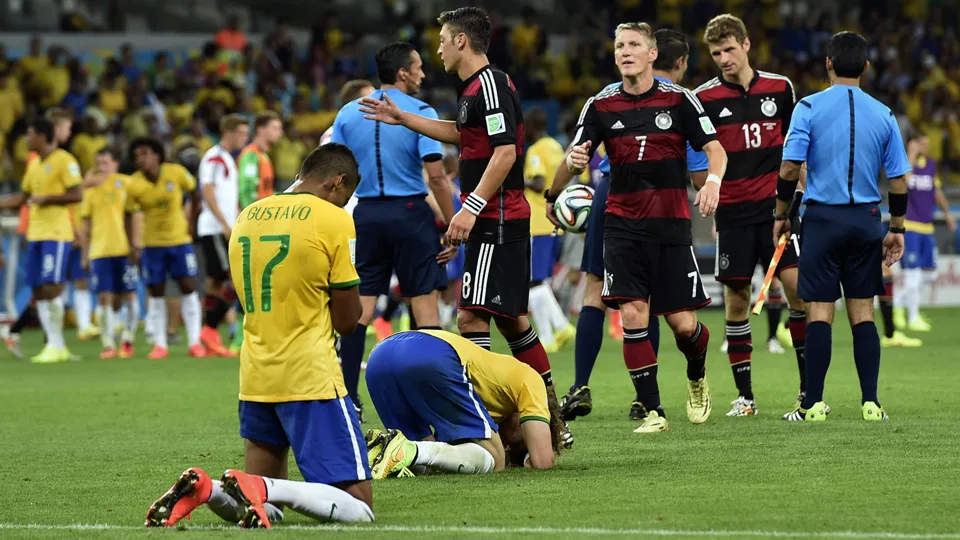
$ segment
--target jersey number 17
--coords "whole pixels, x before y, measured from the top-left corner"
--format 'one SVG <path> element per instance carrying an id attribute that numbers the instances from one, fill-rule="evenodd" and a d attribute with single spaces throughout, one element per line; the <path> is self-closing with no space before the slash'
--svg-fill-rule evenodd
<path id="1" fill-rule="evenodd" d="M 290 245 L 290 235 L 285 233 L 280 235 L 263 235 L 258 238 L 258 243 L 278 242 L 279 246 L 278 252 L 265 264 L 261 278 L 260 308 L 262 312 L 270 312 L 272 308 L 272 276 L 274 269 L 288 256 Z M 239 236 L 237 240 L 242 248 L 243 303 L 245 313 L 254 313 L 256 309 L 252 287 L 253 279 L 251 265 L 252 239 L 247 236 Z"/>

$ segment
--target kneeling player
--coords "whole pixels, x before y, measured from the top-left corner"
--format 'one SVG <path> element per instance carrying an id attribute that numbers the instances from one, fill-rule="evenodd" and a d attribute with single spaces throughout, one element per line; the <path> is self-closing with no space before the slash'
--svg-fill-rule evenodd
<path id="1" fill-rule="evenodd" d="M 379 480 L 391 475 L 410 476 L 410 468 L 428 467 L 454 473 L 477 474 L 500 471 L 506 466 L 504 445 L 498 432 L 498 424 L 519 422 L 521 435 L 511 446 L 514 454 L 521 446 L 527 455 L 519 460 L 525 468 L 550 469 L 561 447 L 563 424 L 558 410 L 549 410 L 545 383 L 533 369 L 512 357 L 490 352 L 459 336 L 444 331 L 425 330 L 396 334 L 384 340 L 370 353 L 366 374 L 367 385 L 374 405 L 386 428 L 400 430 L 390 441 L 369 441 L 371 450 L 377 445 L 384 445 L 373 466 L 373 477 Z"/>
<path id="2" fill-rule="evenodd" d="M 146 526 L 171 526 L 204 503 L 222 517 L 246 527 L 270 527 L 280 514 L 275 505 L 286 505 L 296 511 L 322 521 L 374 521 L 369 466 L 363 450 L 358 416 L 347 395 L 335 348 L 334 332 L 347 336 L 356 330 L 361 311 L 358 289 L 359 278 L 352 262 L 355 238 L 353 222 L 343 208 L 356 188 L 359 177 L 356 160 L 346 147 L 330 143 L 313 151 L 302 164 L 297 191 L 267 197 L 246 207 L 233 227 L 229 255 L 231 277 L 245 306 L 244 341 L 240 357 L 240 434 L 245 440 L 245 472 L 229 469 L 217 483 L 199 469 L 188 469 L 165 495 L 156 501 L 147 514 Z M 290 449 L 306 482 L 284 481 Z"/>

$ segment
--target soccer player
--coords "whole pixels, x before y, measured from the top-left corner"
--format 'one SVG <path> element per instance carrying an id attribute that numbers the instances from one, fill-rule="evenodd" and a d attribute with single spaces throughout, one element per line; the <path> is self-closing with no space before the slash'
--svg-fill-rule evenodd
<path id="1" fill-rule="evenodd" d="M 578 322 L 577 339 L 575 353 L 575 381 L 568 394 L 563 398 L 562 409 L 565 420 L 587 415 L 592 409 L 592 398 L 588 382 L 602 345 L 603 333 L 603 321 L 607 307 L 602 301 L 603 281 L 603 248 L 604 226 L 610 178 L 610 164 L 608 156 L 604 156 L 598 167 L 602 175 L 594 194 L 581 267 L 587 275 L 583 307 Z M 661 28 L 654 33 L 658 51 L 657 57 L 653 64 L 653 78 L 660 82 L 678 84 L 686 72 L 690 46 L 681 32 Z M 551 189 L 546 195 L 548 201 L 554 201 L 568 180 L 572 176 L 567 167 L 560 167 Z M 648 329 L 648 337 L 655 356 L 659 353 L 660 334 L 658 317 L 650 317 Z M 687 170 L 697 171 L 706 169 L 707 163 L 702 154 L 695 154 L 687 142 Z M 646 413 L 637 395 L 631 405 L 629 416 L 631 420 L 642 420 Z M 548 218 L 555 219 L 549 205 Z M 617 87 L 621 83 L 613 83 L 608 89 Z"/>
<path id="2" fill-rule="evenodd" d="M 199 197 L 195 178 L 181 165 L 164 162 L 164 147 L 157 139 L 142 137 L 133 140 L 129 146 L 129 158 L 138 170 L 132 175 L 127 194 L 142 211 L 144 233 L 142 254 L 136 249 L 131 249 L 134 262 L 142 262 L 143 280 L 148 289 L 147 324 L 154 329 L 154 347 L 147 357 L 154 359 L 162 359 L 168 357 L 167 334 L 167 309 L 165 297 L 165 286 L 168 275 L 177 281 L 182 296 L 181 310 L 188 337 L 189 355 L 198 358 L 206 357 L 207 353 L 200 341 L 202 315 L 199 297 L 196 291 L 197 263 L 189 232 L 188 220 L 183 208 L 185 196 L 191 198 L 191 208 L 199 208 Z"/>
<path id="3" fill-rule="evenodd" d="M 23 192 L 0 198 L 0 208 L 17 209 L 28 201 L 31 203 L 27 237 L 27 279 L 36 300 L 38 313 L 47 341 L 42 351 L 30 360 L 39 363 L 50 363 L 70 360 L 70 355 L 63 338 L 64 303 L 61 295 L 66 280 L 67 258 L 75 237 L 69 205 L 79 202 L 82 198 L 81 178 L 79 164 L 69 153 L 58 148 L 54 125 L 50 120 L 44 118 L 33 121 L 27 131 L 27 147 L 39 155 L 39 161 L 26 172 L 21 188 Z"/>
<path id="4" fill-rule="evenodd" d="M 695 93 L 718 131 L 718 140 L 730 156 L 715 220 L 717 230 L 715 278 L 724 285 L 727 351 L 738 394 L 726 416 L 748 416 L 757 414 L 757 406 L 752 388 L 751 361 L 753 346 L 749 317 L 753 276 L 758 263 L 765 271 L 777 245 L 771 239 L 779 164 L 784 140 L 796 102 L 793 84 L 787 77 L 752 69 L 748 59 L 751 43 L 743 21 L 729 13 L 712 18 L 705 31 L 704 40 L 715 63 L 722 73 L 696 89 Z M 797 238 L 791 238 L 777 268 L 777 274 L 783 284 L 790 308 L 790 329 L 800 374 L 800 401 L 805 390 L 804 363 L 805 310 L 797 295 Z M 706 171 L 692 175 L 694 185 L 704 185 Z"/>
<path id="5" fill-rule="evenodd" d="M 111 147 L 105 147 L 96 154 L 96 165 L 93 174 L 102 177 L 98 186 L 84 189 L 80 210 L 80 215 L 83 221 L 78 241 L 82 249 L 82 266 L 89 271 L 92 277 L 94 291 L 98 298 L 98 319 L 102 325 L 101 337 L 103 348 L 99 358 L 106 359 L 113 358 L 118 355 L 114 334 L 119 321 L 122 303 L 127 305 L 119 353 L 120 358 L 132 358 L 134 350 L 134 337 L 139 316 L 139 308 L 136 291 L 139 276 L 138 267 L 130 261 L 130 252 L 139 250 L 139 226 L 135 230 L 136 207 L 126 195 L 131 178 L 117 173 L 120 159 L 119 151 Z"/>
<path id="6" fill-rule="evenodd" d="M 421 328 L 440 328 L 438 298 L 447 281 L 433 212 L 426 200 L 428 183 L 441 209 L 444 221 L 449 223 L 453 215 L 450 187 L 442 168 L 442 144 L 405 127 L 365 121 L 358 101 L 352 101 L 341 109 L 334 123 L 332 141 L 348 146 L 361 164 L 361 181 L 356 193 L 358 200 L 353 216 L 357 231 L 357 270 L 360 276 L 360 292 L 363 309 L 357 332 L 342 338 L 340 349 L 345 381 L 350 396 L 357 407 L 361 407 L 358 388 L 366 337 L 366 328 L 373 320 L 378 296 L 390 293 L 390 277 L 395 271 L 404 297 L 410 298 L 411 314 Z M 413 96 L 418 93 L 424 78 L 423 63 L 417 50 L 409 43 L 395 42 L 381 47 L 377 53 L 376 60 L 381 87 L 366 99 L 396 103 L 403 111 L 414 112 L 436 119 L 438 114 L 431 106 Z M 447 249 L 443 255 L 448 257 L 456 253 Z M 423 179 L 424 168 L 429 176 L 426 184 Z"/>
<path id="7" fill-rule="evenodd" d="M 904 256 L 901 262 L 904 272 L 903 300 L 906 305 L 907 315 L 899 314 L 899 326 L 914 332 L 929 332 L 932 328 L 919 314 L 919 304 L 921 289 L 928 276 L 935 278 L 936 260 L 936 246 L 933 221 L 935 206 L 943 211 L 950 233 L 956 232 L 956 222 L 951 213 L 948 201 L 942 190 L 936 162 L 929 155 L 929 139 L 923 132 L 914 132 L 909 135 L 907 146 L 908 157 L 912 166 L 912 173 L 907 182 L 908 190 L 908 206 L 904 225 L 906 229 Z"/>
<path id="8" fill-rule="evenodd" d="M 198 180 L 202 198 L 202 208 L 197 223 L 199 242 L 204 255 L 206 279 L 204 323 L 201 332 L 201 342 L 211 354 L 224 357 L 237 356 L 222 343 L 218 328 L 220 323 L 236 298 L 236 293 L 229 279 L 230 270 L 227 254 L 232 228 L 239 212 L 238 191 L 239 187 L 238 168 L 233 156 L 245 146 L 249 137 L 249 126 L 246 118 L 239 114 L 229 114 L 220 120 L 221 140 L 204 154 L 198 172 Z"/>
<path id="9" fill-rule="evenodd" d="M 282 119 L 274 111 L 266 111 L 257 115 L 254 120 L 254 139 L 241 151 L 237 161 L 238 177 L 238 197 L 240 210 L 258 200 L 274 194 L 274 170 L 268 153 L 284 134 Z M 243 334 L 241 330 L 243 321 L 242 308 L 237 313 L 237 328 L 230 349 L 231 353 L 238 353 L 242 344 Z"/>
<path id="10" fill-rule="evenodd" d="M 512 357 L 491 352 L 462 337 L 448 332 L 427 330 L 394 334 L 383 341 L 371 352 L 366 372 L 367 385 L 377 412 L 387 429 L 399 430 L 399 434 L 388 440 L 368 441 L 369 449 L 381 445 L 382 451 L 374 460 L 373 477 L 379 480 L 391 475 L 412 476 L 411 468 L 428 467 L 454 473 L 477 474 L 501 471 L 505 466 L 505 448 L 497 427 L 504 422 L 519 422 L 522 441 L 514 441 L 513 446 L 525 448 L 527 457 L 514 464 L 537 469 L 549 469 L 554 465 L 555 452 L 559 452 L 563 427 L 558 410 L 549 410 L 545 385 L 533 369 Z"/>
<path id="11" fill-rule="evenodd" d="M 650 433 L 669 430 L 661 404 L 657 379 L 657 358 L 649 341 L 647 325 L 651 316 L 663 315 L 673 330 L 678 348 L 687 357 L 687 416 L 692 423 L 705 423 L 711 410 L 709 387 L 704 373 L 709 332 L 697 319 L 696 310 L 711 302 L 704 291 L 692 246 L 690 211 L 687 197 L 686 141 L 696 150 L 706 151 L 709 174 L 695 201 L 704 217 L 715 211 L 727 157 L 716 137 L 715 128 L 695 95 L 681 87 L 653 79 L 651 64 L 659 55 L 651 26 L 645 23 L 626 23 L 618 26 L 615 33 L 615 59 L 624 81 L 606 89 L 587 101 L 579 118 L 575 140 L 566 161 L 572 175 L 582 174 L 596 148 L 603 143 L 610 159 L 612 173 L 605 220 L 604 257 L 605 278 L 603 300 L 621 310 L 624 328 L 623 356 L 646 416 L 635 432 Z"/>
<path id="12" fill-rule="evenodd" d="M 564 148 L 553 138 L 547 135 L 547 114 L 542 108 L 534 107 L 524 114 L 525 137 L 528 145 L 525 155 L 524 174 L 526 199 L 531 209 L 530 225 L 531 237 L 531 279 L 529 297 L 531 315 L 547 353 L 560 351 L 575 335 L 576 330 L 567 318 L 557 300 L 549 283 L 560 251 L 561 238 L 554 233 L 555 227 L 546 216 L 546 203 L 543 196 L 545 191 L 550 189 L 557 170 L 563 163 L 565 156 Z"/>
<path id="13" fill-rule="evenodd" d="M 231 275 L 244 305 L 246 337 L 240 358 L 240 436 L 245 439 L 245 472 L 228 469 L 217 483 L 200 469 L 189 469 L 148 511 L 146 526 L 172 526 L 203 503 L 223 518 L 246 527 L 269 527 L 281 516 L 277 506 L 283 505 L 319 521 L 374 521 L 369 467 L 357 416 L 347 397 L 334 345 L 334 331 L 346 336 L 355 330 L 361 311 L 358 290 L 359 279 L 353 263 L 355 238 L 351 217 L 342 209 L 358 184 L 357 162 L 346 146 L 332 143 L 315 149 L 303 162 L 295 191 L 263 198 L 244 209 L 234 226 L 230 246 Z M 288 454 L 292 451 L 305 482 L 286 481 Z"/>
<path id="14" fill-rule="evenodd" d="M 823 400 L 824 380 L 831 361 L 833 310 L 842 290 L 853 335 L 853 353 L 862 391 L 862 419 L 874 422 L 888 418 L 876 395 L 880 363 L 880 343 L 874 320 L 874 297 L 885 293 L 880 263 L 891 266 L 903 255 L 904 216 L 908 208 L 906 178 L 911 169 L 896 120 L 890 109 L 860 89 L 860 78 L 868 66 L 868 44 L 863 37 L 850 31 L 835 34 L 827 44 L 826 67 L 832 87 L 802 99 L 794 112 L 784 146 L 777 191 L 776 216 L 772 239 L 789 233 L 792 227 L 785 213 L 793 200 L 802 163 L 806 161 L 807 181 L 803 202 L 807 205 L 802 224 L 799 278 L 799 295 L 807 304 L 806 370 L 807 392 L 795 410 L 784 415 L 786 421 L 826 421 L 827 411 Z M 884 237 L 878 204 L 881 200 L 878 183 L 881 166 L 889 179 L 890 229 Z"/>
<path id="15" fill-rule="evenodd" d="M 547 387 L 548 395 L 555 399 L 549 359 L 527 316 L 530 276 L 530 210 L 523 193 L 523 122 L 519 96 L 510 78 L 503 72 L 491 66 L 486 54 L 494 30 L 489 16 L 479 7 L 463 7 L 441 13 L 437 21 L 441 25 L 439 54 L 448 73 L 456 73 L 462 82 L 456 122 L 436 120 L 402 110 L 388 98 L 382 100 L 363 98 L 360 102 L 366 118 L 389 124 L 399 124 L 439 141 L 459 145 L 461 149 L 460 172 L 463 207 L 450 222 L 445 238 L 446 245 L 466 244 L 465 262 L 458 316 L 460 334 L 484 348 L 490 348 L 490 324 L 491 318 L 508 342 L 514 356 L 540 373 Z"/>

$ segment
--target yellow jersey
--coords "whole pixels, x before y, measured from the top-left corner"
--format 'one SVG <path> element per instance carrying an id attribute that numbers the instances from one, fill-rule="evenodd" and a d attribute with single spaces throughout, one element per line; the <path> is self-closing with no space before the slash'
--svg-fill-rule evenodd
<path id="1" fill-rule="evenodd" d="M 563 147 L 552 137 L 543 137 L 531 145 L 526 152 L 524 168 L 524 179 L 529 182 L 538 176 L 544 177 L 544 190 L 549 190 L 551 186 L 558 167 L 564 162 L 565 154 Z M 554 226 L 546 217 L 546 202 L 542 193 L 538 193 L 529 189 L 525 189 L 525 194 L 531 209 L 530 228 L 531 236 L 541 236 L 553 234 Z"/>
<path id="2" fill-rule="evenodd" d="M 125 213 L 136 211 L 136 206 L 126 193 L 131 181 L 130 177 L 120 174 L 113 174 L 98 186 L 85 189 L 80 207 L 80 217 L 90 221 L 90 242 L 88 256 L 90 260 L 129 255 L 130 247 L 125 228 Z"/>
<path id="3" fill-rule="evenodd" d="M 360 283 L 354 264 L 356 235 L 352 218 L 345 210 L 309 193 L 280 193 L 252 203 L 241 212 L 232 230 L 229 251 L 231 275 L 245 312 L 243 325 L 244 343 L 240 358 L 240 400 L 260 402 L 280 402 L 335 399 L 347 395 L 335 347 L 334 331 L 330 311 L 330 289 L 349 288 Z"/>
<path id="4" fill-rule="evenodd" d="M 445 341 L 453 347 L 467 371 L 475 392 L 484 404 L 493 419 L 498 423 L 508 416 L 517 413 L 521 423 L 530 420 L 537 420 L 549 423 L 550 415 L 545 384 L 541 376 L 532 368 L 513 357 L 491 352 L 456 334 L 435 330 L 419 330 L 422 332 Z"/>
<path id="5" fill-rule="evenodd" d="M 138 171 L 132 175 L 127 190 L 128 198 L 143 211 L 143 247 L 167 247 L 192 243 L 187 220 L 183 207 L 185 194 L 195 191 L 197 182 L 191 173 L 181 165 L 170 163 L 162 163 L 157 181 L 153 182 L 147 179 L 142 172 Z"/>
<path id="6" fill-rule="evenodd" d="M 44 159 L 35 161 L 28 167 L 22 183 L 22 191 L 30 196 L 43 195 L 62 195 L 72 188 L 80 185 L 82 180 L 79 165 L 74 157 L 64 150 L 57 149 Z M 53 241 L 72 242 L 75 238 L 70 208 L 63 204 L 45 205 L 31 204 L 27 234 L 27 241 Z"/>

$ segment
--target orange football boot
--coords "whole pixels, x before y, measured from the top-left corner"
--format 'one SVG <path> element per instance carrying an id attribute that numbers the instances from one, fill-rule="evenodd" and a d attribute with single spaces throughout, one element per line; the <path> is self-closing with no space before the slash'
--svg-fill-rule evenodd
<path id="1" fill-rule="evenodd" d="M 239 523 L 243 528 L 272 528 L 266 511 L 263 505 L 267 500 L 266 484 L 262 476 L 248 474 L 242 471 L 231 469 L 227 469 L 221 479 L 222 490 L 241 503 L 246 508 L 246 513 Z"/>
<path id="2" fill-rule="evenodd" d="M 119 358 L 132 358 L 134 354 L 134 350 L 133 343 L 127 341 L 123 341 L 119 353 Z"/>
<path id="3" fill-rule="evenodd" d="M 208 501 L 212 492 L 212 481 L 206 472 L 198 468 L 190 468 L 183 472 L 180 477 L 172 487 L 151 506 L 146 517 L 145 526 L 150 527 L 171 527 L 185 517 L 189 520 L 191 512 Z"/>
<path id="4" fill-rule="evenodd" d="M 149 353 L 148 358 L 154 360 L 164 359 L 168 357 L 169 353 L 168 349 L 159 345 L 155 345 L 152 351 Z"/>
<path id="5" fill-rule="evenodd" d="M 374 321 L 373 324 L 377 337 L 377 342 L 380 342 L 393 334 L 392 322 L 386 320 L 381 317 L 377 317 Z"/>
<path id="6" fill-rule="evenodd" d="M 205 358 L 209 356 L 208 352 L 204 346 L 198 343 L 190 347 L 188 351 L 188 356 L 196 358 Z"/>
<path id="7" fill-rule="evenodd" d="M 207 356 L 235 357 L 238 355 L 230 351 L 223 343 L 220 335 L 216 328 L 204 325 L 202 328 L 200 337 L 202 345 L 207 349 Z"/>
<path id="8" fill-rule="evenodd" d="M 609 336 L 615 340 L 619 341 L 623 341 L 623 330 L 621 312 L 618 310 L 614 310 L 611 314 L 609 323 L 608 332 Z"/>
<path id="9" fill-rule="evenodd" d="M 116 348 L 110 347 L 104 349 L 99 356 L 100 359 L 112 359 L 117 357 L 117 352 Z"/>

